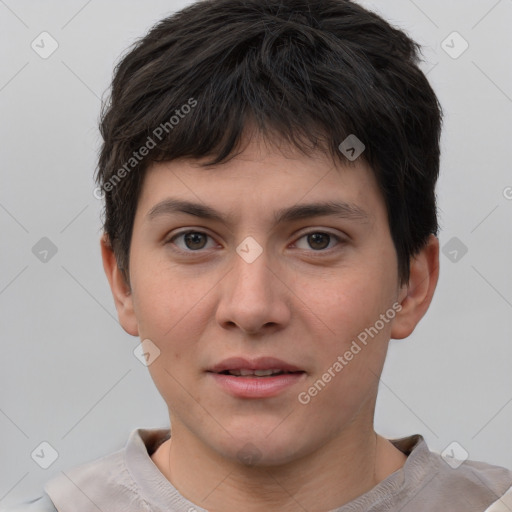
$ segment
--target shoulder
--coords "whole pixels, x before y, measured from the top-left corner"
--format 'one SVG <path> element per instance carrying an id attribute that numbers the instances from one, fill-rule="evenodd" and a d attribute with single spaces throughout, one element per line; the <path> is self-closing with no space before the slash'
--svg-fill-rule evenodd
<path id="1" fill-rule="evenodd" d="M 433 478 L 425 493 L 431 497 L 439 497 L 444 505 L 446 497 L 450 497 L 450 501 L 455 510 L 463 510 L 467 511 L 478 510 L 484 510 L 508 492 L 512 485 L 512 471 L 506 468 L 479 461 L 472 460 L 458 461 L 432 451 L 431 456 L 433 463 L 430 474 Z"/>
<path id="2" fill-rule="evenodd" d="M 56 508 L 54 504 L 46 493 L 45 494 L 35 499 L 17 504 L 11 507 L 6 509 L 2 509 L 0 512 L 59 512 Z"/>
<path id="3" fill-rule="evenodd" d="M 167 480 L 162 484 L 164 478 L 150 457 L 156 449 L 168 437 L 169 429 L 146 429 L 140 428 L 132 431 L 124 448 L 104 456 L 71 468 L 56 475 L 45 484 L 44 490 L 51 499 L 57 509 L 64 510 L 72 503 L 74 512 L 90 512 L 92 500 L 97 508 L 103 510 L 115 510 L 143 512 L 150 512 L 151 507 L 148 503 L 154 493 L 160 491 L 162 486 L 168 484 Z"/>
<path id="4" fill-rule="evenodd" d="M 475 487 L 480 487 L 489 489 L 493 489 L 502 494 L 512 485 L 512 471 L 507 468 L 480 461 L 472 460 L 459 461 L 434 452 L 432 454 L 439 472 L 443 475 L 446 485 L 457 485 L 457 481 L 463 484 L 467 482 L 472 482 Z"/>
<path id="5" fill-rule="evenodd" d="M 430 510 L 449 510 L 453 512 L 482 512 L 506 494 L 512 486 L 512 471 L 506 468 L 480 461 L 467 459 L 463 456 L 461 460 L 457 460 L 457 455 L 468 455 L 464 452 L 458 453 L 456 449 L 442 454 L 430 450 L 422 436 L 417 435 L 392 441 L 398 447 L 408 456 L 400 478 L 396 477 L 397 499 L 405 506 L 404 511 L 412 510 L 419 512 Z"/>

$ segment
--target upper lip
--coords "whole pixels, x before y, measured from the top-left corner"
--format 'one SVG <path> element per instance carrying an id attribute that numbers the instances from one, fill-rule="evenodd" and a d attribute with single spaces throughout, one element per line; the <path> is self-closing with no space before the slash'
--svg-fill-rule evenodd
<path id="1" fill-rule="evenodd" d="M 218 373 L 228 370 L 239 370 L 243 369 L 250 370 L 262 370 L 277 369 L 282 371 L 293 372 L 304 371 L 296 366 L 276 358 L 272 357 L 262 357 L 254 359 L 248 359 L 241 357 L 232 357 L 223 360 L 210 368 L 206 371 Z"/>

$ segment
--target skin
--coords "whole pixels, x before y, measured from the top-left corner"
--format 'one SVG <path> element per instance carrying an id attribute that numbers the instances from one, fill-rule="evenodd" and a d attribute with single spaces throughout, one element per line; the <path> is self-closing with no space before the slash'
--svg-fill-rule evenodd
<path id="1" fill-rule="evenodd" d="M 409 283 L 399 287 L 396 252 L 390 235 L 385 204 L 370 168 L 360 157 L 351 168 L 339 165 L 320 152 L 309 158 L 289 146 L 270 145 L 257 137 L 249 140 L 241 153 L 227 163 L 205 169 L 197 167 L 197 159 L 184 159 L 154 164 L 148 169 L 137 207 L 130 251 L 129 286 L 124 280 L 106 236 L 101 242 L 104 267 L 111 287 L 121 325 L 131 335 L 150 340 L 160 349 L 160 356 L 147 368 L 168 407 L 173 436 L 150 457 L 164 476 L 190 501 L 212 512 L 249 511 L 328 511 L 344 505 L 366 492 L 404 465 L 406 456 L 374 431 L 373 422 L 378 386 L 390 338 L 401 339 L 410 335 L 429 307 L 438 279 L 439 240 L 432 235 L 424 249 L 412 259 Z M 225 358 L 233 356 L 274 356 L 306 370 L 305 380 L 270 398 L 256 399 L 235 398 L 222 390 L 205 370 Z M 357 335 L 376 322 L 396 302 L 403 308 L 306 406 L 298 402 L 298 393 L 308 390 L 349 347 Z M 296 204 L 339 199 L 358 206 L 368 213 L 366 221 L 324 216 L 274 225 L 273 212 Z M 157 204 L 170 196 L 208 205 L 231 219 L 228 224 L 180 213 L 157 216 L 151 221 L 146 214 Z M 237 246 L 250 235 L 264 251 L 250 264 L 236 253 Z M 260 457 L 252 465 L 244 463 L 237 454 L 250 442 Z M 169 240 L 186 228 L 209 234 L 188 242 L 184 236 Z M 304 235 L 323 232 L 331 235 L 316 241 Z"/>

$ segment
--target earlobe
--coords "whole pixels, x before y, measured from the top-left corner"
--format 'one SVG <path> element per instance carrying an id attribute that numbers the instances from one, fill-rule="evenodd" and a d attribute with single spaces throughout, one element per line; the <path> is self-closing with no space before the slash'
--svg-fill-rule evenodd
<path id="1" fill-rule="evenodd" d="M 133 306 L 133 299 L 131 291 L 119 267 L 112 247 L 107 235 L 105 233 L 100 240 L 101 251 L 104 270 L 110 285 L 119 319 L 120 324 L 127 333 L 138 337 L 138 326 Z"/>
<path id="2" fill-rule="evenodd" d="M 436 236 L 430 235 L 427 244 L 411 259 L 409 280 L 407 284 L 402 287 L 400 291 L 399 300 L 402 308 L 397 314 L 393 322 L 391 333 L 391 338 L 396 339 L 402 339 L 408 337 L 413 331 L 430 306 L 438 280 L 439 274 L 439 241 Z"/>

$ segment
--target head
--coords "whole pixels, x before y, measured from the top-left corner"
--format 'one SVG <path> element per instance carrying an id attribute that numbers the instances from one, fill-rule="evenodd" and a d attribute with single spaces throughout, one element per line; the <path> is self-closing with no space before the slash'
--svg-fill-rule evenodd
<path id="1" fill-rule="evenodd" d="M 441 107 L 419 65 L 419 47 L 406 34 L 355 3 L 347 0 L 219 0 L 198 2 L 165 19 L 134 45 L 116 67 L 111 95 L 101 119 L 103 141 L 96 178 L 105 198 L 103 257 L 122 327 L 130 334 L 151 340 L 161 354 L 148 368 L 169 409 L 173 427 L 186 429 L 216 452 L 234 458 L 248 441 L 269 447 L 262 459 L 275 464 L 309 453 L 349 427 L 370 421 L 389 339 L 409 336 L 431 302 L 438 275 L 438 254 L 435 186 L 438 175 Z M 300 380 L 274 396 L 258 399 L 236 398 L 211 381 L 213 366 L 230 356 L 277 357 L 302 370 Z M 295 411 L 271 437 L 266 438 L 286 411 Z M 308 423 L 310 417 L 321 418 L 321 426 Z M 308 392 L 328 372 L 325 383 Z M 333 203 L 343 203 L 333 215 Z"/>

